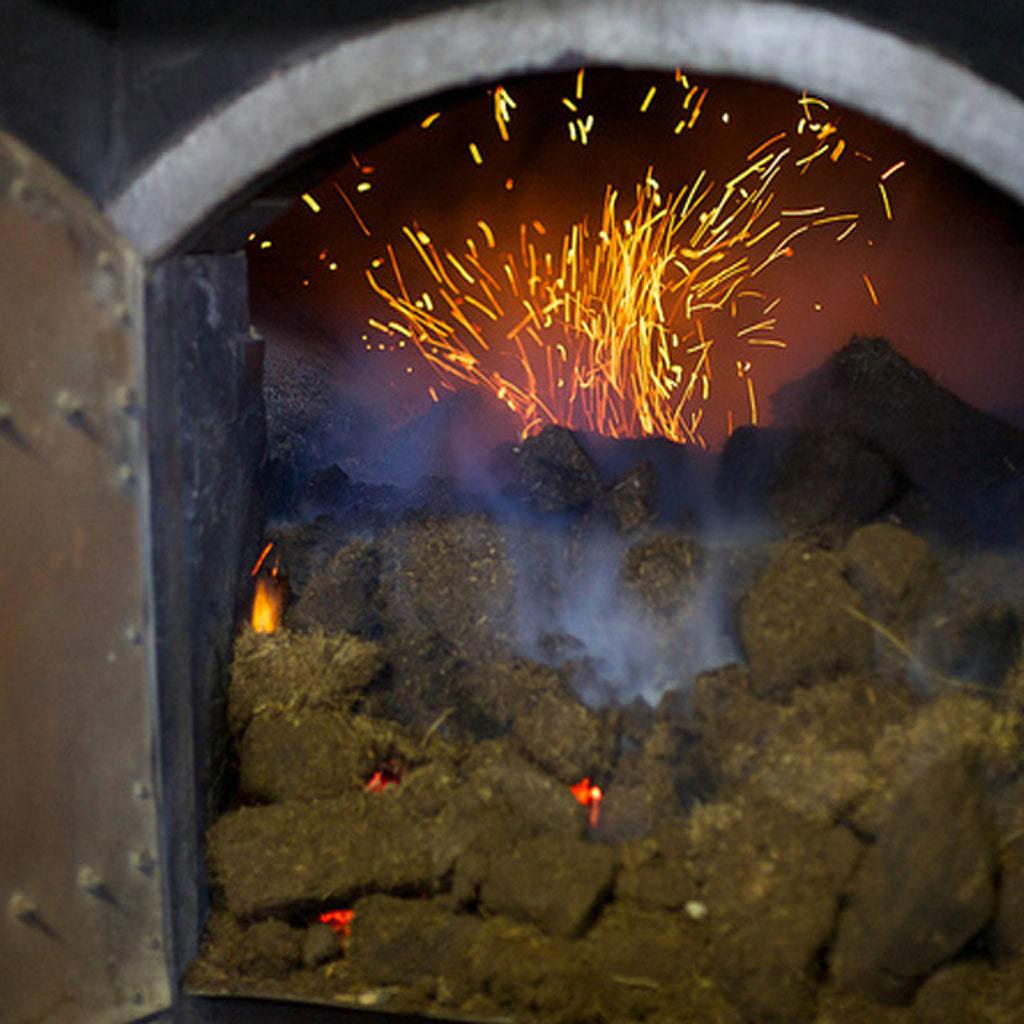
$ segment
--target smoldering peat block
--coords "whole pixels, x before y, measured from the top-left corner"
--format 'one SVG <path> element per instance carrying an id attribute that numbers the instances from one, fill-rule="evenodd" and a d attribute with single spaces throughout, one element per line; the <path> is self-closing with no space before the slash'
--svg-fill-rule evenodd
<path id="1" fill-rule="evenodd" d="M 440 753 L 441 741 L 425 744 L 416 740 L 396 723 L 364 714 L 353 715 L 328 708 L 307 708 L 288 713 L 272 712 L 255 716 L 238 743 L 239 785 L 243 796 L 268 801 L 325 799 L 360 790 L 376 771 L 387 761 L 396 760 L 404 766 Z"/>
<path id="2" fill-rule="evenodd" d="M 290 908 L 328 904 L 344 905 L 366 892 L 425 892 L 431 890 L 432 827 L 394 793 L 356 793 L 333 800 L 241 808 L 223 815 L 207 832 L 207 848 L 212 880 L 222 890 L 228 908 L 239 919 L 286 914 Z"/>
<path id="3" fill-rule="evenodd" d="M 386 626 L 392 630 L 437 633 L 456 643 L 460 648 L 492 650 L 496 641 L 508 640 L 515 629 L 516 603 L 516 570 L 506 551 L 507 536 L 500 526 L 481 514 L 442 516 L 428 515 L 410 520 L 386 535 L 382 544 L 380 601 Z"/>
<path id="4" fill-rule="evenodd" d="M 612 744 L 605 734 L 600 717 L 584 705 L 554 673 L 548 670 L 557 682 L 534 693 L 525 695 L 513 724 L 513 734 L 520 747 L 527 756 L 567 784 L 573 784 L 584 774 L 592 774 L 610 761 Z"/>
<path id="5" fill-rule="evenodd" d="M 848 672 L 855 673 L 870 667 L 873 655 L 873 638 L 860 594 L 843 578 L 841 560 L 829 552 L 790 545 L 768 566 L 739 604 L 739 637 L 750 668 L 751 687 L 759 697 L 784 698 L 795 688 Z"/>
<path id="6" fill-rule="evenodd" d="M 556 513 L 587 508 L 598 496 L 601 489 L 600 480 L 594 463 L 571 431 L 561 426 L 548 426 L 535 436 L 528 439 L 522 444 L 519 462 L 522 481 L 537 508 L 546 513 Z"/>
<path id="7" fill-rule="evenodd" d="M 892 806 L 892 817 L 884 823 L 858 871 L 849 905 L 840 917 L 833 953 L 833 972 L 840 987 L 859 990 L 884 1003 L 902 1003 L 934 968 L 954 956 L 991 918 L 995 904 L 995 852 L 992 840 L 992 826 L 981 788 L 962 757 L 944 757 L 914 774 Z"/>
<path id="8" fill-rule="evenodd" d="M 409 985 L 422 978 L 450 978 L 465 971 L 464 961 L 481 922 L 477 917 L 452 913 L 450 902 L 433 899 L 403 899 L 376 894 L 362 898 L 356 903 L 351 938 L 347 953 L 370 982 L 376 985 Z"/>
<path id="9" fill-rule="evenodd" d="M 247 629 L 239 637 L 235 646 L 228 697 L 227 718 L 232 732 L 239 733 L 256 713 L 276 712 L 285 713 L 306 707 L 327 707 L 344 710 L 351 706 L 382 666 L 382 652 L 376 644 L 345 634 L 326 634 L 319 632 L 300 634 L 287 631 L 259 634 Z"/>
<path id="10" fill-rule="evenodd" d="M 371 634 L 379 629 L 379 618 L 374 600 L 380 577 L 380 553 L 375 545 L 357 539 L 341 547 L 323 568 L 314 574 L 290 614 L 290 621 L 295 627 L 307 629 L 319 627 L 330 632 L 345 632 L 363 635 Z"/>
<path id="11" fill-rule="evenodd" d="M 535 924 L 548 934 L 569 937 L 581 934 L 596 914 L 598 906 L 611 893 L 617 856 L 612 848 L 601 844 L 550 834 L 520 841 L 514 848 L 492 855 L 487 873 L 480 887 L 481 902 L 490 911 Z"/>

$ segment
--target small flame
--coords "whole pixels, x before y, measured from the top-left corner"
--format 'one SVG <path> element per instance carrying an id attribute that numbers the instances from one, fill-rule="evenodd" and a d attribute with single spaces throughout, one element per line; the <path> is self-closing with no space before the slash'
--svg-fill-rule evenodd
<path id="1" fill-rule="evenodd" d="M 279 564 L 277 560 L 270 571 L 259 574 L 273 546 L 272 542 L 265 546 L 250 575 L 256 578 L 251 620 L 254 631 L 258 633 L 271 633 L 276 631 L 281 625 L 286 597 L 286 585 L 284 580 L 279 574 Z"/>
<path id="2" fill-rule="evenodd" d="M 354 917 L 354 909 L 338 909 L 322 912 L 318 917 L 318 921 L 331 927 L 339 936 L 346 938 L 350 935 L 352 922 Z"/>
<path id="3" fill-rule="evenodd" d="M 572 794 L 581 805 L 589 808 L 589 821 L 591 828 L 596 827 L 599 819 L 600 805 L 603 795 L 602 789 L 596 785 L 592 785 L 589 777 L 585 777 L 569 788 Z"/>
<path id="4" fill-rule="evenodd" d="M 403 766 L 396 761 L 390 760 L 383 764 L 371 777 L 363 789 L 368 792 L 379 792 L 399 785 L 404 771 Z"/>

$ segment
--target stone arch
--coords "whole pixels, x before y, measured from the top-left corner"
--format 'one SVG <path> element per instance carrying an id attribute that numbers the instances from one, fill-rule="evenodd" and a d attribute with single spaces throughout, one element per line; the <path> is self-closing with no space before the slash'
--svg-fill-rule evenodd
<path id="1" fill-rule="evenodd" d="M 151 261 L 184 246 L 202 225 L 286 161 L 330 135 L 384 111 L 437 92 L 505 76 L 590 64 L 654 68 L 683 66 L 694 71 L 740 76 L 814 91 L 899 128 L 1024 202 L 1024 101 L 936 52 L 853 20 L 810 7 L 753 0 L 599 0 L 498 0 L 465 5 L 376 27 L 286 67 L 274 69 L 248 91 L 215 110 L 163 149 L 110 200 L 106 211 L 120 231 Z"/>

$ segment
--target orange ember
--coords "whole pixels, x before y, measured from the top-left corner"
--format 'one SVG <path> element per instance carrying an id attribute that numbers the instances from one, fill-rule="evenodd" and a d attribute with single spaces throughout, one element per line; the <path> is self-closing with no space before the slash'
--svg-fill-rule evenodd
<path id="1" fill-rule="evenodd" d="M 599 819 L 600 805 L 603 795 L 602 789 L 596 785 L 592 785 L 589 777 L 585 777 L 569 788 L 572 794 L 581 805 L 589 808 L 589 822 L 591 827 L 596 827 Z"/>
<path id="2" fill-rule="evenodd" d="M 354 910 L 348 909 L 340 909 L 322 912 L 318 917 L 319 922 L 329 925 L 339 936 L 348 938 L 351 932 L 351 927 L 354 916 Z"/>
<path id="3" fill-rule="evenodd" d="M 364 788 L 366 792 L 379 792 L 399 785 L 404 771 L 403 766 L 393 761 L 389 761 L 376 771 L 367 782 Z"/>
<path id="4" fill-rule="evenodd" d="M 279 565 L 277 561 L 269 572 L 260 573 L 273 546 L 272 542 L 265 546 L 250 575 L 256 578 L 251 620 L 254 631 L 260 633 L 273 633 L 281 626 L 286 599 L 287 589 L 285 581 L 279 574 Z"/>

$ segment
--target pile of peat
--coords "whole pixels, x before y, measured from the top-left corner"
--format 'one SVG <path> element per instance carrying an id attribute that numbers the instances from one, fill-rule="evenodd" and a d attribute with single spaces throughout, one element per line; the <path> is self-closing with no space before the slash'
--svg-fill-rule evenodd
<path id="1" fill-rule="evenodd" d="M 437 480 L 393 514 L 378 492 L 329 473 L 316 486 L 337 511 L 275 531 L 296 592 L 285 630 L 238 637 L 226 708 L 237 763 L 238 797 L 208 831 L 207 854 L 216 903 L 187 985 L 196 993 L 272 995 L 457 1018 L 582 1022 L 642 1021 L 705 1024 L 1020 1021 L 1024 997 L 1024 776 L 1022 770 L 1024 571 L 1018 491 L 1024 436 L 956 400 L 878 339 L 855 339 L 810 378 L 778 397 L 776 426 L 738 430 L 714 465 L 712 502 L 688 501 L 699 489 L 692 453 L 659 445 L 591 443 L 557 427 L 497 456 L 509 477 L 502 520 Z M 592 636 L 573 635 L 564 601 L 595 590 L 599 576 L 614 581 L 586 616 Z M 604 791 L 599 805 L 582 806 L 570 788 L 586 778 Z M 345 908 L 352 920 L 334 930 L 319 915 Z"/>

